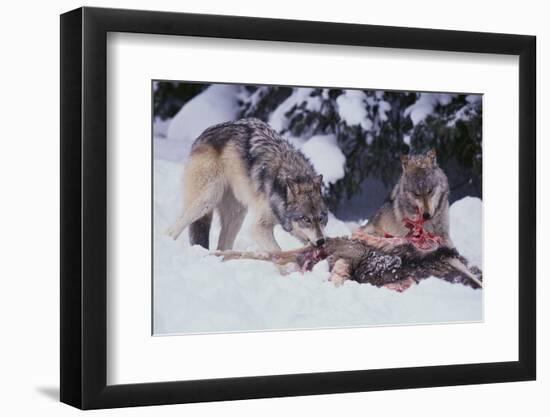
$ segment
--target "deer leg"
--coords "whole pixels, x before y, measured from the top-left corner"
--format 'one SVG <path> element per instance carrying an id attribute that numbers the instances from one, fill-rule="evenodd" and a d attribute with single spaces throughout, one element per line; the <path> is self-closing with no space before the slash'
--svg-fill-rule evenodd
<path id="1" fill-rule="evenodd" d="M 300 248 L 295 250 L 275 252 L 259 252 L 237 251 L 230 250 L 220 251 L 215 251 L 214 255 L 221 257 L 226 261 L 240 259 L 247 259 L 267 261 L 279 265 L 285 265 L 289 263 L 298 263 L 298 258 L 308 248 Z"/>
<path id="2" fill-rule="evenodd" d="M 337 287 L 341 286 L 350 277 L 351 273 L 350 266 L 348 262 L 341 258 L 334 263 L 329 280 Z"/>

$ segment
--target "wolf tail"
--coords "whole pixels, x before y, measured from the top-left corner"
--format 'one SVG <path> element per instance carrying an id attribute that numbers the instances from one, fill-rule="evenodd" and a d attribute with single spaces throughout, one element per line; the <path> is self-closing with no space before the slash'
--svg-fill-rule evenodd
<path id="1" fill-rule="evenodd" d="M 190 224 L 189 229 L 189 237 L 191 245 L 198 245 L 202 246 L 207 249 L 209 248 L 209 236 L 213 215 L 212 211 L 195 221 Z"/>

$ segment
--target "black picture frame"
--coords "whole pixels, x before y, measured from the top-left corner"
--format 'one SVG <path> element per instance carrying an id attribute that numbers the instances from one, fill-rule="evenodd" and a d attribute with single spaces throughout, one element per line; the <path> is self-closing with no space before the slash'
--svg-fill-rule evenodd
<path id="1" fill-rule="evenodd" d="M 536 38 L 532 36 L 288 20 L 96 8 L 84 7 L 61 15 L 61 331 L 61 401 L 79 408 L 88 409 L 336 393 L 532 380 L 536 378 L 536 72 Z M 121 32 L 277 41 L 514 55 L 519 56 L 519 294 L 519 361 L 506 362 L 264 376 L 153 383 L 110 385 L 106 384 L 107 366 L 107 182 L 106 41 L 108 32 Z"/>

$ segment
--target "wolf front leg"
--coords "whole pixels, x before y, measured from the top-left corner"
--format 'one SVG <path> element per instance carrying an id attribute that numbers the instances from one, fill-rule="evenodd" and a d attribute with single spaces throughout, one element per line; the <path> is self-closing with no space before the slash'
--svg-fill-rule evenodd
<path id="1" fill-rule="evenodd" d="M 282 250 L 275 239 L 273 231 L 274 227 L 273 223 L 262 219 L 258 219 L 253 226 L 252 231 L 253 238 L 258 245 L 259 245 L 261 249 L 270 252 L 277 252 Z"/>
<path id="2" fill-rule="evenodd" d="M 273 223 L 260 220 L 254 226 L 252 232 L 255 242 L 264 250 L 270 252 L 276 255 L 281 252 L 281 248 L 275 239 L 273 232 L 274 227 Z M 281 275 L 286 275 L 299 270 L 299 265 L 295 262 L 287 262 L 283 263 L 277 263 L 276 266 Z"/>
<path id="3" fill-rule="evenodd" d="M 230 189 L 227 189 L 218 208 L 218 211 L 220 216 L 221 228 L 218 241 L 217 250 L 225 250 L 232 249 L 235 239 L 241 227 L 247 212 L 247 208 L 240 202 L 236 199 L 233 193 Z"/>

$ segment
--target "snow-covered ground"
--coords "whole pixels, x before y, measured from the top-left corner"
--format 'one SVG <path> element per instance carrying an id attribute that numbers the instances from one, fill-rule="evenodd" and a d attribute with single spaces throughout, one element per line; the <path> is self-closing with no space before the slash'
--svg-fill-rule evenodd
<path id="1" fill-rule="evenodd" d="M 175 243 L 163 233 L 175 219 L 181 204 L 181 180 L 183 164 L 156 158 L 154 164 L 154 331 L 155 335 L 209 332 L 250 331 L 380 325 L 476 321 L 482 320 L 482 291 L 432 278 L 425 280 L 402 293 L 350 281 L 338 288 L 328 281 L 328 267 L 326 261 L 320 263 L 310 272 L 282 276 L 272 264 L 259 261 L 245 260 L 222 262 L 202 247 L 189 247 L 186 230 Z M 460 252 L 473 264 L 481 267 L 481 222 L 482 202 L 476 198 L 466 198 L 451 205 L 451 235 Z M 342 222 L 330 215 L 327 231 L 328 236 L 342 236 L 350 234 L 355 224 Z M 236 240 L 235 249 L 246 250 L 257 249 L 248 232 L 248 218 Z M 299 243 L 278 226 L 275 237 L 284 249 L 298 247 Z M 219 222 L 215 216 L 211 234 L 211 244 L 215 245 L 219 231 Z"/>

